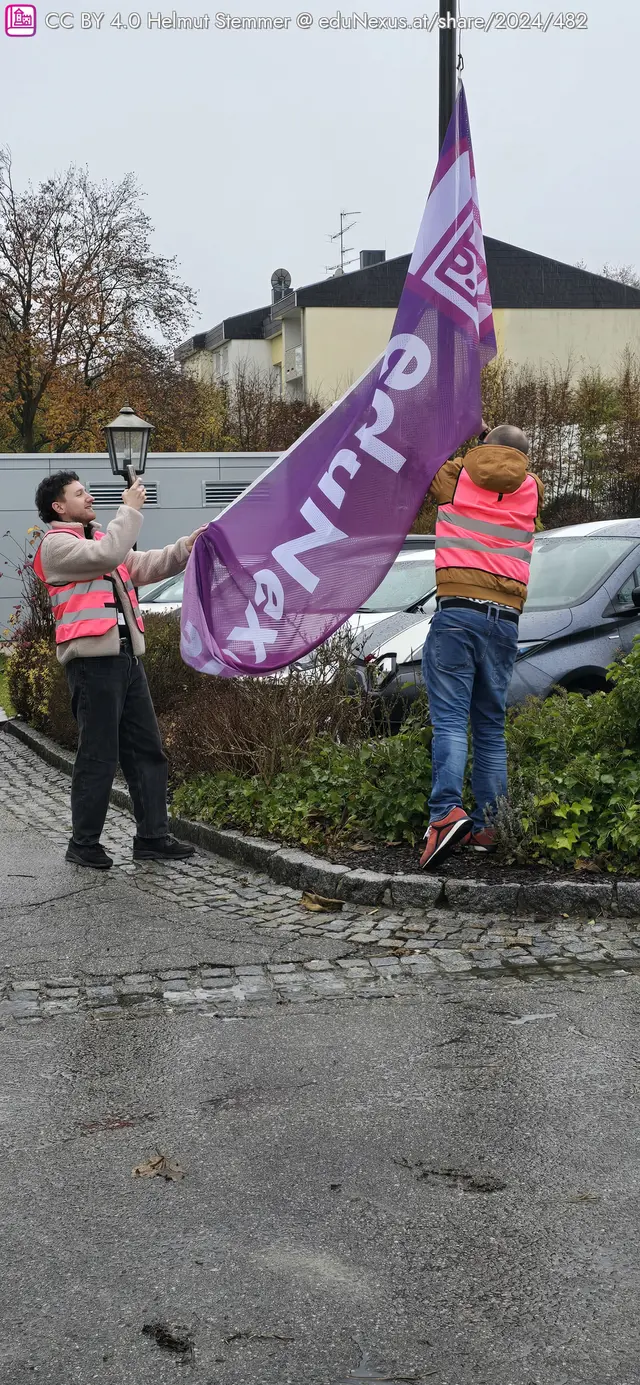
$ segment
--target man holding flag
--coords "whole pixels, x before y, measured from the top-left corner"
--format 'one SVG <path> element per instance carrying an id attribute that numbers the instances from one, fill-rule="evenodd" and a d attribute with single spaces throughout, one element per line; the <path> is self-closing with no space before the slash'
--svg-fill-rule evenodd
<path id="1" fill-rule="evenodd" d="M 507 794 L 505 727 L 506 696 L 517 652 L 518 620 L 526 598 L 534 534 L 543 496 L 542 482 L 527 470 L 528 440 L 519 429 L 503 423 L 485 434 L 482 444 L 441 467 L 428 494 L 439 505 L 436 528 L 436 574 L 438 601 L 423 653 L 423 670 L 433 728 L 431 818 L 420 863 L 423 868 L 435 869 L 461 839 L 480 853 L 496 849 L 492 824 L 498 800 Z M 462 807 L 463 782 L 467 758 L 469 718 L 472 728 L 474 813 L 471 818 Z"/>

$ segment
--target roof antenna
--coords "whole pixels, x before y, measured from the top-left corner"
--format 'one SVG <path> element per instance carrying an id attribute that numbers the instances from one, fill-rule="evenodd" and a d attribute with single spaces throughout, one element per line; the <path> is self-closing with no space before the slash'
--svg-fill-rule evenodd
<path id="1" fill-rule="evenodd" d="M 355 257 L 350 260 L 345 257 L 351 253 L 354 247 L 346 247 L 344 243 L 345 234 L 356 224 L 355 220 L 346 225 L 345 224 L 346 219 L 350 216 L 356 218 L 362 213 L 358 212 L 340 211 L 340 231 L 328 237 L 332 241 L 340 240 L 340 258 L 339 263 L 331 266 L 325 266 L 326 272 L 337 277 L 343 274 L 346 266 L 355 262 Z"/>

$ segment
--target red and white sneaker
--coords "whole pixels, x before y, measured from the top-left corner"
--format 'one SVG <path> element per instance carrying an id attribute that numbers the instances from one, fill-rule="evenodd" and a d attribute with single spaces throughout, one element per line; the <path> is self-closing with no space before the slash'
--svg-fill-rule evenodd
<path id="1" fill-rule="evenodd" d="M 464 837 L 470 835 L 469 829 L 472 825 L 472 820 L 461 807 L 454 807 L 443 819 L 432 822 L 429 826 L 425 835 L 426 844 L 420 860 L 420 868 L 432 869 L 449 855 L 455 845 Z"/>
<path id="2" fill-rule="evenodd" d="M 497 844 L 494 831 L 488 827 L 476 833 L 470 833 L 462 840 L 462 846 L 469 847 L 479 853 L 491 854 L 497 850 Z"/>

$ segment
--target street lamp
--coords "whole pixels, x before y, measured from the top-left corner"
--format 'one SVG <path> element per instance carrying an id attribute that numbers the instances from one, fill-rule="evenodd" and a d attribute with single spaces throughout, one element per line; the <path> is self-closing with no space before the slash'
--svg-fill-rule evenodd
<path id="1" fill-rule="evenodd" d="M 129 406 L 124 406 L 115 420 L 104 428 L 112 471 L 115 477 L 121 476 L 132 486 L 137 476 L 144 474 L 150 434 L 153 430 L 152 426 L 137 416 Z"/>

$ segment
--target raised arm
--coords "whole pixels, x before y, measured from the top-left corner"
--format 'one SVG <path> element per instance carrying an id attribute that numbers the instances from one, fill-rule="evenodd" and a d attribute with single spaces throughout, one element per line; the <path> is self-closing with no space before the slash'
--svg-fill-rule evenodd
<path id="1" fill-rule="evenodd" d="M 44 574 L 48 581 L 61 581 L 78 578 L 87 580 L 110 573 L 126 559 L 138 537 L 142 524 L 142 516 L 138 509 L 122 503 L 100 540 L 79 538 L 67 532 L 56 532 L 55 528 L 48 532 L 43 541 L 41 554 Z"/>

